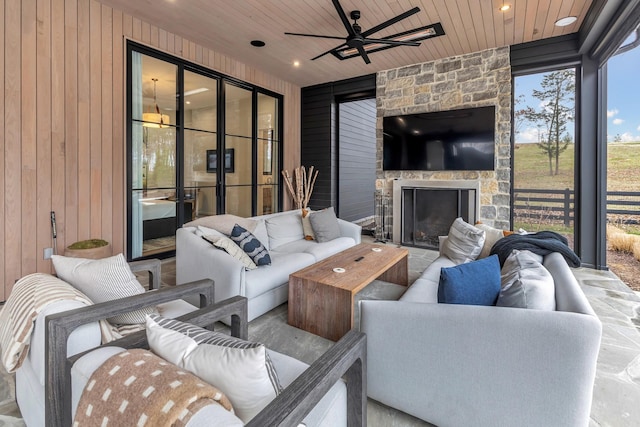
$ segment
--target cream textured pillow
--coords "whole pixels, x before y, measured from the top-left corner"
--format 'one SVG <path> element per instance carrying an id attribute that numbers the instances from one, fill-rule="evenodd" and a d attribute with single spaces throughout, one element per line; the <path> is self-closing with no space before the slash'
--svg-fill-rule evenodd
<path id="1" fill-rule="evenodd" d="M 97 260 L 80 258 L 75 258 L 53 255 L 52 260 L 57 276 L 85 294 L 94 303 L 100 303 L 144 293 L 145 290 L 132 272 L 122 253 L 114 256 Z M 146 314 L 158 314 L 156 307 L 149 307 L 112 317 L 106 320 L 112 323 L 121 324 L 135 324 L 144 323 Z"/>
<path id="2" fill-rule="evenodd" d="M 304 238 L 307 240 L 314 240 L 315 238 L 314 232 L 310 220 L 310 215 L 312 212 L 312 210 L 308 208 L 303 208 L 301 212 L 302 219 L 302 223 L 304 234 Z"/>
<path id="3" fill-rule="evenodd" d="M 228 237 L 221 234 L 216 234 L 214 235 L 203 235 L 202 238 L 216 247 L 225 251 L 231 256 L 239 261 L 248 269 L 255 269 L 257 266 L 244 250 L 238 246 L 239 245 Z"/>
<path id="4" fill-rule="evenodd" d="M 447 238 L 442 244 L 441 253 L 457 264 L 465 263 L 477 259 L 483 247 L 485 239 L 485 232 L 467 223 L 461 218 L 456 218 L 449 231 Z"/>
<path id="5" fill-rule="evenodd" d="M 222 333 L 209 331 L 187 323 L 152 315 L 147 318 L 146 326 L 149 345 L 152 351 L 167 361 L 191 372 L 222 391 L 230 400 L 238 417 L 245 423 L 249 421 L 273 400 L 282 390 L 275 370 L 264 345 L 241 340 Z"/>
<path id="6" fill-rule="evenodd" d="M 550 273 L 539 261 L 539 256 L 528 251 L 513 250 L 510 256 L 506 259 L 501 272 L 501 289 L 496 306 L 536 309 L 552 311 L 556 309 L 554 280 Z"/>
<path id="7" fill-rule="evenodd" d="M 489 256 L 493 245 L 505 235 L 503 231 L 482 223 L 476 223 L 475 227 L 481 230 L 485 231 L 485 241 L 481 252 L 478 258 L 484 258 Z"/>

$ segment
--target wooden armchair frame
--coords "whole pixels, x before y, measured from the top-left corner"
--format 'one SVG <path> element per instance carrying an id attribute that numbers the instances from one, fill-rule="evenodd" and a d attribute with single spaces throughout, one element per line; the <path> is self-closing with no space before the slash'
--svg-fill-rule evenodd
<path id="1" fill-rule="evenodd" d="M 71 332 L 81 325 L 144 307 L 177 299 L 190 294 L 201 294 L 201 308 L 177 319 L 202 327 L 212 328 L 216 321 L 231 317 L 230 335 L 243 339 L 248 338 L 247 299 L 239 296 L 211 305 L 213 298 L 213 281 L 205 280 L 184 285 L 159 290 L 48 316 L 46 320 L 47 334 L 45 345 L 47 356 L 46 377 L 46 398 L 45 419 L 47 425 L 54 427 L 71 425 L 71 368 L 74 362 L 86 352 L 67 358 L 66 342 Z M 347 421 L 349 426 L 366 426 L 366 336 L 353 329 L 325 353 L 246 425 L 253 427 L 284 425 L 296 425 L 305 417 L 339 379 L 344 377 L 347 388 Z M 144 330 L 107 344 L 126 348 L 149 348 Z"/>

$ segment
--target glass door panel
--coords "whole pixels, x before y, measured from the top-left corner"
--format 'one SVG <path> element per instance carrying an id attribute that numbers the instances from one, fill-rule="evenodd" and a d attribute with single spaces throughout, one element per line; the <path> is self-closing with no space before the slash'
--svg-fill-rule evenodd
<path id="1" fill-rule="evenodd" d="M 215 199 L 217 182 L 217 146 L 216 133 L 191 130 L 185 130 L 184 135 L 184 201 L 185 223 L 202 216 L 213 215 L 217 213 L 217 204 Z"/>
<path id="2" fill-rule="evenodd" d="M 266 214 L 275 212 L 278 208 L 275 202 L 278 190 L 279 174 L 280 169 L 278 148 L 279 144 L 278 138 L 279 134 L 279 116 L 278 99 L 261 93 L 258 93 L 258 109 L 257 155 L 258 159 L 257 168 L 258 191 L 257 196 L 257 214 Z"/>
<path id="3" fill-rule="evenodd" d="M 202 216 L 214 215 L 218 213 L 217 188 L 218 183 L 217 140 L 217 114 L 218 80 L 185 69 L 184 76 L 184 145 L 184 165 L 183 169 L 184 177 L 184 223 L 188 222 Z"/>
<path id="4" fill-rule="evenodd" d="M 569 246 L 573 247 L 574 240 L 575 206 L 574 163 L 577 144 L 574 119 L 575 115 L 575 68 L 565 69 L 521 76 L 514 78 L 514 104 L 513 204 L 514 230 L 523 229 L 530 232 L 545 230 L 555 231 L 567 237 Z"/>
<path id="5" fill-rule="evenodd" d="M 252 216 L 253 170 L 253 146 L 252 139 L 253 95 L 251 91 L 234 86 L 230 84 L 225 84 L 225 137 L 224 141 L 225 153 L 223 164 L 225 172 L 225 209 L 227 213 L 243 216 Z"/>
<path id="6" fill-rule="evenodd" d="M 176 125 L 177 86 L 176 86 L 178 66 L 133 51 L 131 62 L 131 118 L 131 197 L 129 204 L 131 212 L 130 229 L 131 258 L 137 258 L 175 249 L 175 232 L 177 225 L 176 205 L 177 187 L 177 131 Z"/>

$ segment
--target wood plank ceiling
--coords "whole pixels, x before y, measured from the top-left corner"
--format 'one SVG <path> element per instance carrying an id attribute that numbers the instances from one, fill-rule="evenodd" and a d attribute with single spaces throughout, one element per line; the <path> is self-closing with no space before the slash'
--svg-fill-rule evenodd
<path id="1" fill-rule="evenodd" d="M 292 36 L 286 36 L 284 32 L 324 34 L 344 37 L 346 33 L 331 0 L 135 0 L 101 0 L 101 2 L 236 59 L 298 85 L 305 86 L 353 77 L 393 68 L 486 49 L 532 41 L 577 32 L 593 0 L 340 0 L 347 16 L 351 10 L 361 10 L 361 18 L 358 22 L 364 31 L 416 6 L 420 7 L 420 12 L 375 34 L 378 38 L 438 22 L 442 24 L 446 35 L 423 41 L 420 47 L 399 47 L 370 54 L 372 63 L 367 65 L 358 57 L 340 61 L 332 55 L 326 55 L 313 62 L 311 58 L 340 44 L 340 40 Z M 565 27 L 554 26 L 555 21 L 565 16 L 577 16 L 577 22 Z M 251 46 L 249 42 L 254 39 L 263 40 L 267 45 L 261 48 Z M 504 4 L 510 4 L 510 9 L 504 13 L 498 9 Z M 294 61 L 300 61 L 300 67 L 293 67 Z"/>

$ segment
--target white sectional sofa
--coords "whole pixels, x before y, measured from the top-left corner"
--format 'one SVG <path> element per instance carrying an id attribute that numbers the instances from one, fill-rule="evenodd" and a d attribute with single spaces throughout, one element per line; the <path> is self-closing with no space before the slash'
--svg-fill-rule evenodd
<path id="1" fill-rule="evenodd" d="M 321 243 L 305 240 L 300 209 L 272 214 L 252 217 L 257 223 L 253 233 L 269 251 L 272 264 L 259 267 L 253 270 L 246 270 L 242 263 L 224 251 L 215 247 L 200 236 L 197 227 L 187 226 L 178 229 L 176 233 L 176 283 L 181 284 L 203 279 L 213 279 L 215 284 L 215 300 L 219 301 L 238 295 L 246 297 L 248 301 L 248 317 L 250 321 L 287 301 L 289 274 L 306 267 L 320 260 L 360 243 L 361 239 L 361 226 L 338 219 L 341 236 L 333 240 Z"/>
<path id="2" fill-rule="evenodd" d="M 556 311 L 550 311 L 522 308 L 438 303 L 438 291 L 441 268 L 455 266 L 453 261 L 441 254 L 409 288 L 399 301 L 362 301 L 360 330 L 367 335 L 368 382 L 368 396 L 385 404 L 439 426 L 588 426 L 602 326 L 564 259 L 559 253 L 553 252 L 545 256 L 542 264 L 552 276 L 555 287 Z"/>

